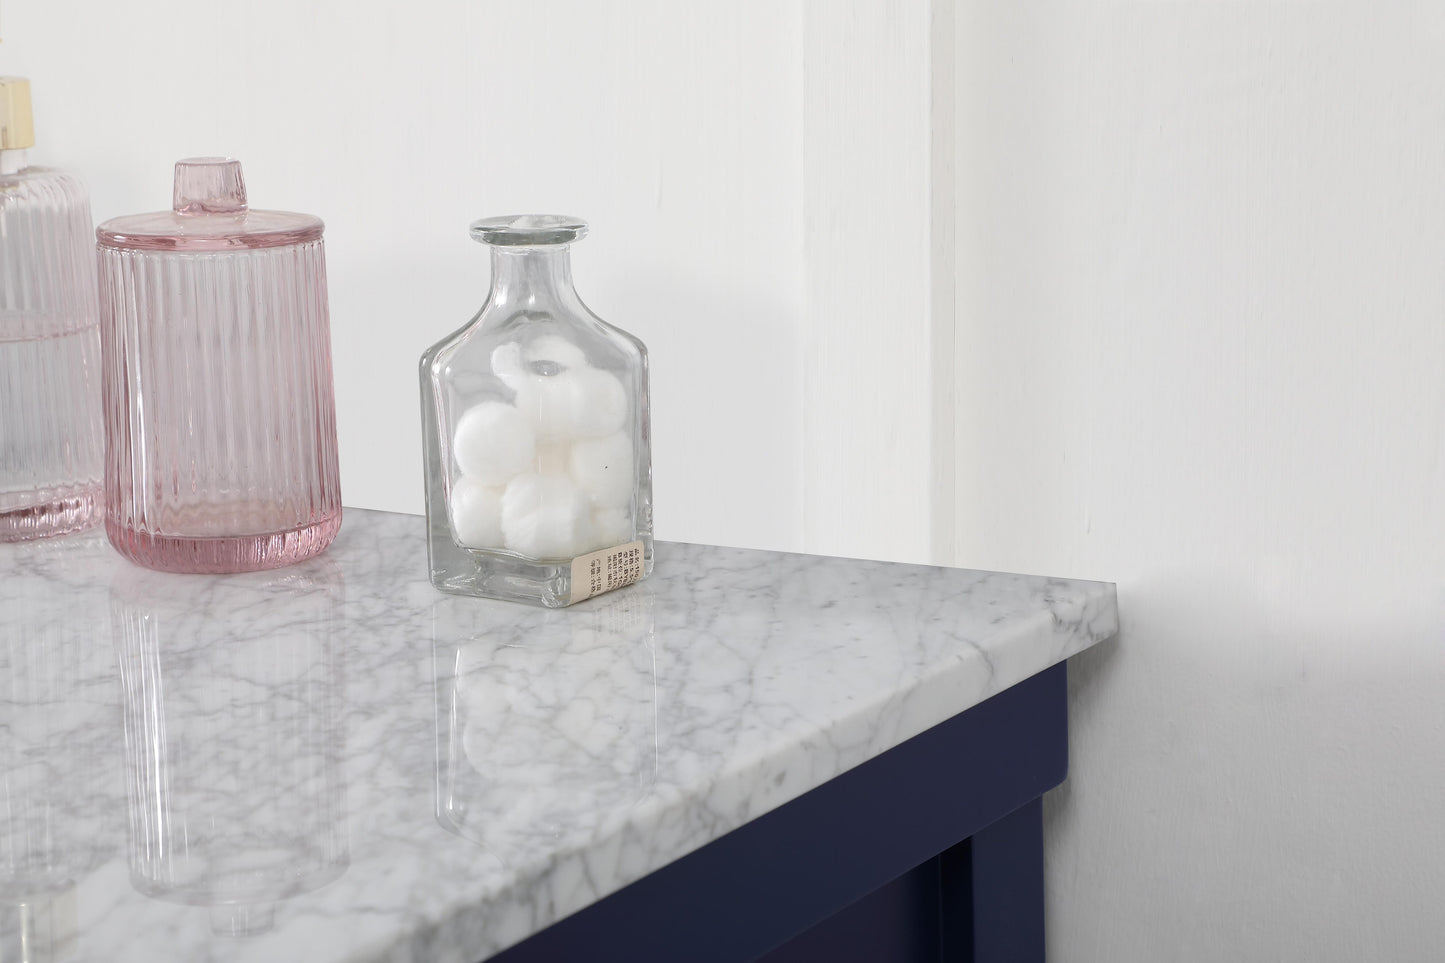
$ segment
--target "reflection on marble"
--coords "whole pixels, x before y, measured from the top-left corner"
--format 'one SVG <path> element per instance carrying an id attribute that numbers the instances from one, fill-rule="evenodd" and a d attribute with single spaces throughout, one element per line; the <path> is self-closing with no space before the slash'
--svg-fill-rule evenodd
<path id="1" fill-rule="evenodd" d="M 69 823 L 98 829 L 68 837 L 84 850 L 130 814 L 130 850 L 76 851 L 75 922 L 79 959 L 271 963 L 276 960 L 477 962 L 1110 634 L 1116 623 L 1113 587 L 1104 584 L 708 547 L 658 543 L 655 575 L 645 582 L 559 611 L 442 595 L 428 584 L 423 521 L 416 517 L 350 510 L 329 552 L 298 567 L 250 576 L 151 576 L 104 552 L 48 568 L 0 545 L 0 639 L 23 638 L 56 627 L 56 644 L 106 661 L 110 724 L 88 718 L 90 663 L 61 671 L 54 686 L 57 727 L 36 750 L 77 783 Z M 264 929 L 242 940 L 214 933 L 211 918 L 190 904 L 244 891 L 273 907 L 269 928 L 221 916 L 221 930 Z M 65 754 L 92 729 L 116 746 L 104 779 Z M 16 604 L 21 578 L 53 581 L 56 613 Z M 0 721 L 26 714 L 25 699 L 0 690 Z M 7 780 L 28 760 L 4 755 Z M 123 678 L 125 713 L 114 707 Z"/>
<path id="2" fill-rule="evenodd" d="M 111 651 L 93 635 L 69 631 L 72 620 L 95 625 L 105 617 L 105 588 L 63 575 L 108 550 L 103 539 L 92 536 L 8 545 L 8 561 L 0 585 L 0 787 L 0 961 L 54 961 L 73 959 L 79 951 L 77 884 L 118 850 L 124 815 L 102 803 L 119 776 L 120 739 L 118 698 Z"/>
<path id="3" fill-rule="evenodd" d="M 334 562 L 325 557 L 289 569 L 232 576 L 222 583 L 220 607 L 194 578 L 125 566 L 111 582 L 111 623 L 124 694 L 131 883 L 139 892 L 154 898 L 209 907 L 212 931 L 218 935 L 249 936 L 272 929 L 275 903 L 319 888 L 341 876 L 347 864 L 341 773 L 340 680 L 343 639 L 338 637 L 344 598 L 344 578 Z M 221 606 L 231 618 L 215 618 Z"/>
<path id="4" fill-rule="evenodd" d="M 654 595 L 645 585 L 632 592 L 610 594 L 571 614 L 548 609 L 524 635 L 498 634 L 488 610 L 452 595 L 433 606 L 438 722 L 438 817 L 444 827 L 486 848 L 506 865 L 519 865 L 576 828 L 577 813 L 623 811 L 643 800 L 658 775 L 657 650 L 653 628 Z"/>

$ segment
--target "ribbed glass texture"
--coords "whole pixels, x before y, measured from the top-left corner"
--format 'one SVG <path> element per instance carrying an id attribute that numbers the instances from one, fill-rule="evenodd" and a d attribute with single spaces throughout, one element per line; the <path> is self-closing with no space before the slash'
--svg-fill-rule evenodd
<path id="1" fill-rule="evenodd" d="M 0 542 L 23 540 L 75 531 L 94 524 L 101 516 L 102 429 L 100 399 L 100 353 L 97 326 L 95 261 L 91 241 L 92 224 L 86 191 L 80 180 L 62 172 L 33 168 L 0 174 Z"/>
<path id="2" fill-rule="evenodd" d="M 99 247 L 106 432 L 105 480 L 107 533 L 118 551 L 144 566 L 177 572 L 232 572 L 275 568 L 322 552 L 340 530 L 341 508 L 323 245 L 319 239 L 303 244 L 212 252 L 176 252 Z"/>

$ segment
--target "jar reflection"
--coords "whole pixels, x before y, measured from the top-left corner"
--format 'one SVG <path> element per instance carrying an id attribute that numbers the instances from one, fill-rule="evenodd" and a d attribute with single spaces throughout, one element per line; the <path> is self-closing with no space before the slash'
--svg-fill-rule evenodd
<path id="1" fill-rule="evenodd" d="M 585 830 L 585 820 L 642 801 L 657 779 L 658 753 L 656 651 L 652 591 L 644 584 L 564 610 L 540 611 L 460 598 L 441 599 L 432 609 L 438 727 L 437 810 L 439 823 L 452 833 L 484 846 L 505 863 L 517 862 L 569 829 Z"/>
<path id="2" fill-rule="evenodd" d="M 96 641 L 104 638 L 106 603 L 104 583 L 87 577 L 87 570 L 112 558 L 102 534 L 90 534 L 4 547 L 7 573 L 0 581 L 0 607 L 7 621 L 0 638 L 0 840 L 0 960 L 36 963 L 69 959 L 78 954 L 79 883 L 117 852 L 119 840 L 120 728 L 111 650 Z"/>
<path id="3" fill-rule="evenodd" d="M 289 569 L 202 580 L 127 567 L 112 583 L 111 623 L 124 694 L 131 883 L 144 896 L 210 908 L 213 932 L 245 936 L 271 929 L 276 902 L 315 890 L 340 877 L 348 864 L 341 769 L 343 579 L 338 568 L 325 556 Z"/>

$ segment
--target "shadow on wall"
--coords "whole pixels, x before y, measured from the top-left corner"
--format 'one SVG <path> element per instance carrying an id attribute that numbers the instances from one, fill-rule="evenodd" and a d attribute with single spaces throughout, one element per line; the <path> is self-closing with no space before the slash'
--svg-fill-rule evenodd
<path id="1" fill-rule="evenodd" d="M 1437 706 L 1445 684 L 1445 598 L 1393 608 L 1401 616 L 1379 618 L 1380 600 L 1341 595 L 1331 606 L 1290 606 L 1291 591 L 1159 579 L 1120 587 L 1121 632 L 1117 639 L 1081 654 L 1070 663 L 1070 778 L 1045 799 L 1046 873 L 1051 933 L 1069 943 L 1049 946 L 1051 960 L 1198 960 L 1228 958 L 1275 960 L 1436 959 L 1445 931 L 1436 903 L 1445 886 L 1445 827 L 1439 822 L 1438 801 L 1445 797 L 1445 723 Z"/>
<path id="2" fill-rule="evenodd" d="M 1110 690 L 1118 685 L 1118 666 L 1122 647 L 1128 645 L 1127 609 L 1120 598 L 1120 627 L 1115 636 L 1072 657 L 1068 661 L 1067 690 L 1069 725 L 1069 775 L 1063 783 L 1044 796 L 1044 837 L 1051 842 L 1078 831 L 1079 816 L 1086 805 L 1084 800 L 1076 799 L 1076 788 L 1081 782 L 1087 787 L 1089 780 L 1076 778 L 1081 751 L 1080 733 L 1088 727 L 1088 721 L 1098 717 L 1101 706 L 1108 704 L 1108 699 L 1117 695 Z M 1055 862 L 1050 860 L 1050 849 L 1045 847 L 1046 863 Z"/>

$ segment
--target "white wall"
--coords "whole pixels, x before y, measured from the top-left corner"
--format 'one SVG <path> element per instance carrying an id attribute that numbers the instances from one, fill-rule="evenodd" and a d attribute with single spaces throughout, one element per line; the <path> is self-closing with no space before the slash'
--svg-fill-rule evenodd
<path id="1" fill-rule="evenodd" d="M 181 156 L 224 153 L 243 159 L 254 205 L 315 212 L 326 219 L 344 501 L 349 505 L 415 512 L 422 509 L 416 358 L 475 312 L 486 294 L 487 255 L 465 232 L 476 216 L 521 211 L 561 211 L 589 218 L 594 231 L 573 257 L 580 293 L 601 315 L 639 335 L 652 349 L 656 526 L 660 538 L 893 557 L 926 555 L 932 542 L 928 397 L 935 379 L 912 377 L 933 338 L 928 287 L 928 5 L 908 0 L 759 0 L 706 4 L 643 0 L 361 2 L 357 0 L 145 0 L 5 0 L 0 71 L 32 77 L 40 161 L 76 169 L 91 182 L 96 219 L 169 206 L 171 166 Z M 875 292 L 875 270 L 895 287 Z"/>
<path id="2" fill-rule="evenodd" d="M 974 2 L 958 8 L 959 149 L 957 561 L 966 565 L 1117 580 L 1122 636 L 1072 667 L 1072 777 L 1046 808 L 1052 961 L 1438 961 L 1445 945 L 1445 764 L 1445 122 L 1445 10 L 1438 5 Z"/>

